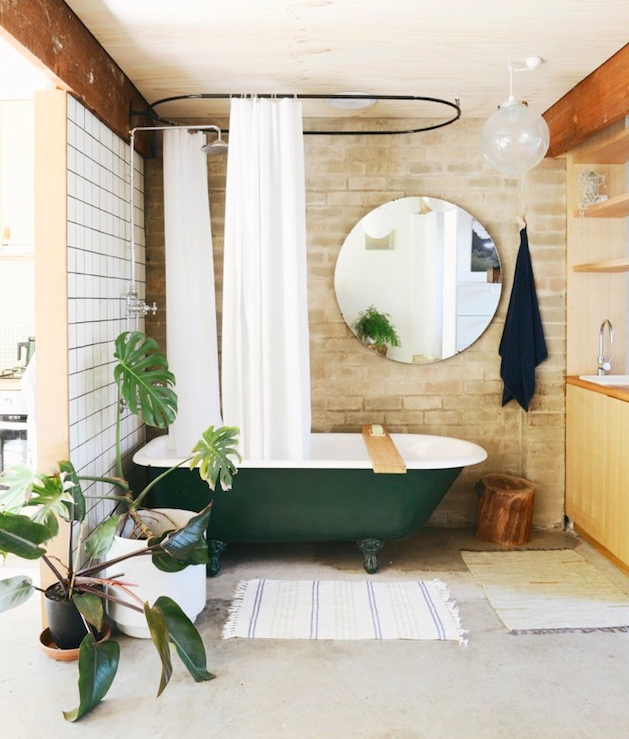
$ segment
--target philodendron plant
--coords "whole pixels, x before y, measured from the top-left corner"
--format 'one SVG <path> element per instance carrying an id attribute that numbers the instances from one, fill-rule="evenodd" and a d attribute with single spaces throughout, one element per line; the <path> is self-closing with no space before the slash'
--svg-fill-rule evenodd
<path id="1" fill-rule="evenodd" d="M 196 682 L 214 678 L 206 669 L 206 654 L 199 632 L 174 600 L 162 596 L 152 604 L 144 603 L 133 592 L 133 586 L 124 581 L 123 562 L 131 557 L 151 556 L 154 566 L 166 572 L 174 572 L 196 564 L 207 564 L 209 559 L 204 535 L 210 520 L 211 503 L 182 527 L 155 537 L 140 518 L 140 506 L 156 479 L 135 496 L 123 474 L 120 435 L 122 399 L 131 412 L 140 416 L 147 425 L 163 428 L 175 419 L 178 400 L 173 389 L 175 379 L 155 341 L 140 332 L 124 332 L 116 341 L 114 377 L 118 390 L 116 433 L 116 477 L 79 476 L 70 462 L 61 460 L 53 473 L 34 473 L 22 465 L 5 470 L 0 479 L 0 554 L 11 554 L 30 560 L 41 559 L 54 575 L 57 597 L 74 602 L 88 630 L 79 647 L 79 707 L 63 714 L 68 721 L 77 721 L 102 700 L 112 683 L 119 665 L 120 647 L 115 641 L 98 642 L 96 637 L 103 625 L 104 601 L 113 601 L 144 614 L 162 665 L 158 696 L 165 689 L 172 672 L 170 643 Z M 217 480 L 223 489 L 229 489 L 236 469 L 234 460 L 240 459 L 237 449 L 237 427 L 210 427 L 203 434 L 187 460 L 213 491 Z M 86 531 L 86 498 L 81 487 L 81 480 L 97 481 L 115 486 L 117 493 L 98 496 L 116 501 L 119 510 L 90 532 Z M 0 612 L 18 606 L 39 590 L 27 576 L 17 576 L 0 581 Z M 135 536 L 148 540 L 146 548 L 109 560 L 104 559 L 111 546 L 114 536 L 128 517 L 133 517 Z M 47 554 L 46 544 L 59 533 L 60 521 L 68 522 L 69 540 L 68 565 Z M 122 568 L 119 576 L 107 577 L 101 573 L 117 564 Z M 117 593 L 124 593 L 135 602 L 120 598 Z M 164 472 L 158 479 L 171 473 L 178 465 Z"/>

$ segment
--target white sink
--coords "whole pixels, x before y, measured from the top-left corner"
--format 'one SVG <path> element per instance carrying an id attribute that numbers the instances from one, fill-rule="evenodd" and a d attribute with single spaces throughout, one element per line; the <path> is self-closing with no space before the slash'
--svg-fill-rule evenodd
<path id="1" fill-rule="evenodd" d="M 619 374 L 617 375 L 586 375 L 580 376 L 580 379 L 602 385 L 608 385 L 612 386 L 617 385 L 629 385 L 629 375 L 625 374 Z"/>

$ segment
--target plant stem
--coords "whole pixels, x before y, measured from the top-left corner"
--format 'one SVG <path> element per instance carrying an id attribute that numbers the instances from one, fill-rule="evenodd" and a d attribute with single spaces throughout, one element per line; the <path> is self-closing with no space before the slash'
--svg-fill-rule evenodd
<path id="1" fill-rule="evenodd" d="M 82 475 L 77 478 L 83 481 L 90 481 L 103 482 L 111 484 L 121 488 L 126 492 L 130 491 L 129 490 L 129 486 L 127 482 L 124 478 L 114 477 L 85 476 L 84 476 Z M 101 497 L 105 498 L 109 496 L 86 496 L 89 497 Z"/>
<path id="2" fill-rule="evenodd" d="M 73 547 L 74 523 L 74 516 L 75 506 L 72 502 L 70 510 L 71 512 L 69 524 L 68 549 L 68 558 L 67 562 L 68 572 L 68 598 L 71 598 L 74 585 L 75 567 L 78 563 L 79 546 L 77 549 L 76 559 L 74 562 Z"/>
<path id="3" fill-rule="evenodd" d="M 118 477 L 122 479 L 124 478 L 122 463 L 121 446 L 121 414 L 122 416 L 121 404 L 122 400 L 121 395 L 120 381 L 117 381 L 116 425 L 115 450 L 116 448 L 116 461 Z"/>
<path id="4" fill-rule="evenodd" d="M 94 573 L 107 568 L 114 564 L 128 559 L 133 557 L 142 556 L 152 553 L 159 545 L 155 545 L 130 554 L 125 554 L 115 558 L 89 567 L 81 570 L 78 574 L 78 576 L 83 577 L 91 575 Z"/>
<path id="5" fill-rule="evenodd" d="M 138 507 L 150 490 L 161 480 L 172 472 L 181 467 L 193 459 L 193 455 L 188 457 L 188 458 L 166 470 L 159 475 L 147 485 L 144 489 L 134 500 L 134 506 Z"/>
<path id="6" fill-rule="evenodd" d="M 91 588 L 86 586 L 81 587 L 81 592 L 87 592 L 92 593 L 96 595 L 101 598 L 132 609 L 140 613 L 144 613 L 143 609 L 127 601 L 123 601 L 113 596 L 109 595 L 106 591 L 95 588 Z"/>
<path id="7" fill-rule="evenodd" d="M 52 571 L 56 577 L 62 588 L 65 596 L 69 596 L 66 581 L 47 555 L 43 555 L 42 559 Z"/>

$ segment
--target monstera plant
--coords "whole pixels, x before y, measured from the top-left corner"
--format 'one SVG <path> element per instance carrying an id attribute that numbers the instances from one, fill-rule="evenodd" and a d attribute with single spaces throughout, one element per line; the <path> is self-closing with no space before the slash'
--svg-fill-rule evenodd
<path id="1" fill-rule="evenodd" d="M 46 600 L 73 604 L 83 626 L 79 650 L 79 707 L 63 714 L 68 721 L 77 721 L 102 700 L 114 680 L 120 657 L 119 643 L 110 640 L 98 641 L 105 613 L 104 602 L 110 601 L 143 613 L 161 661 L 161 673 L 158 695 L 164 690 L 172 674 L 171 644 L 196 682 L 214 678 L 206 667 L 206 655 L 201 638 L 195 626 L 172 598 L 160 597 L 151 605 L 134 595 L 132 586 L 124 581 L 124 561 L 132 557 L 151 557 L 154 567 L 171 573 L 189 566 L 209 562 L 204 535 L 210 518 L 211 503 L 183 526 L 155 536 L 142 518 L 141 504 L 156 479 L 135 496 L 123 472 L 121 445 L 122 400 L 131 413 L 140 416 L 147 425 L 163 428 L 174 420 L 177 410 L 177 397 L 173 388 L 175 379 L 155 341 L 140 332 L 125 332 L 116 339 L 114 377 L 118 390 L 116 430 L 116 476 L 91 477 L 78 475 L 70 461 L 60 461 L 53 473 L 33 473 L 22 464 L 4 471 L 0 479 L 0 552 L 31 560 L 41 559 L 53 574 L 55 581 L 45 592 Z M 213 491 L 217 481 L 228 490 L 239 458 L 236 427 L 210 427 L 204 433 L 187 460 Z M 86 499 L 81 486 L 81 481 L 96 481 L 115 489 L 100 496 L 115 501 L 116 512 L 86 534 Z M 0 612 L 20 605 L 39 590 L 27 576 L 16 576 L 0 581 Z M 144 548 L 113 559 L 105 559 L 114 537 L 125 519 L 134 519 L 133 534 L 147 540 Z M 68 524 L 69 551 L 66 565 L 47 553 L 46 546 L 59 532 L 62 520 Z M 162 473 L 162 477 L 172 472 L 176 466 Z"/>

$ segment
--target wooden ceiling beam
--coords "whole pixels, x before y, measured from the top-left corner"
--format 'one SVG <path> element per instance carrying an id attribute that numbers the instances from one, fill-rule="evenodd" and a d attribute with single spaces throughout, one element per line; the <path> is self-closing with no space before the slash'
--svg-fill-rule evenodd
<path id="1" fill-rule="evenodd" d="M 124 140 L 129 141 L 130 110 L 147 110 L 148 104 L 141 94 L 75 14 L 63 0 L 0 0 L 0 34 L 15 46 L 33 63 L 52 78 L 54 83 L 74 95 L 95 115 Z M 144 135 L 136 138 L 136 149 L 146 157 L 152 154 L 152 137 Z M 150 120 L 134 119 L 134 125 L 152 125 Z"/>
<path id="2" fill-rule="evenodd" d="M 543 114 L 550 130 L 550 145 L 547 157 L 556 157 L 573 148 L 593 134 L 629 114 L 629 43 L 572 89 Z"/>

